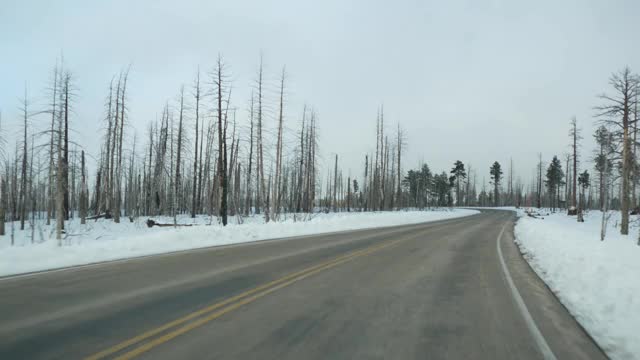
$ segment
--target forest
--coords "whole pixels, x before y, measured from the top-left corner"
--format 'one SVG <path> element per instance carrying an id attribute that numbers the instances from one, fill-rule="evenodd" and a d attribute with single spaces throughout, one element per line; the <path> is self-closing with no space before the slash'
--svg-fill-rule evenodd
<path id="1" fill-rule="evenodd" d="M 31 231 L 40 226 L 55 224 L 56 238 L 62 239 L 66 221 L 77 218 L 83 223 L 103 218 L 118 223 L 144 217 L 171 216 L 174 224 L 148 223 L 152 225 L 178 226 L 178 216 L 209 216 L 211 224 L 227 225 L 231 217 L 237 223 L 250 216 L 262 216 L 265 222 L 278 221 L 284 216 L 300 214 L 295 219 L 304 220 L 306 214 L 317 212 L 387 211 L 411 208 L 499 206 L 562 208 L 581 219 L 581 212 L 589 209 L 620 210 L 622 214 L 621 233 L 628 234 L 630 214 L 638 213 L 637 185 L 640 179 L 637 151 L 639 77 L 628 68 L 613 73 L 601 95 L 594 98 L 594 119 L 583 119 L 581 124 L 598 123 L 594 136 L 598 148 L 592 152 L 583 151 L 580 145 L 584 135 L 576 117 L 567 121 L 569 151 L 547 160 L 537 153 L 538 163 L 531 179 L 514 173 L 513 159 L 506 163 L 476 164 L 480 169 L 456 159 L 450 169 L 432 170 L 427 163 L 404 167 L 405 138 L 400 122 L 389 125 L 382 106 L 378 107 L 375 123 L 375 153 L 361 154 L 363 161 L 359 176 L 347 176 L 341 167 L 339 155 L 319 165 L 318 111 L 307 104 L 295 119 L 285 118 L 287 71 L 283 65 L 276 84 L 266 84 L 262 57 L 258 63 L 250 99 L 235 99 L 227 65 L 220 55 L 209 71 L 194 70 L 194 75 L 159 112 L 160 116 L 148 124 L 146 134 L 136 134 L 130 125 L 128 85 L 133 68 L 127 66 L 104 83 L 104 109 L 94 109 L 103 117 L 100 154 L 85 153 L 83 141 L 72 130 L 77 119 L 73 110 L 81 90 L 76 87 L 72 69 L 67 68 L 62 58 L 57 60 L 42 91 L 46 92 L 47 103 L 34 103 L 25 89 L 20 105 L 20 136 L 11 143 L 2 128 L 1 148 L 3 156 L 0 183 L 0 232 Z M 265 97 L 265 86 L 278 87 L 278 97 Z M 491 178 L 480 177 L 488 169 Z"/>

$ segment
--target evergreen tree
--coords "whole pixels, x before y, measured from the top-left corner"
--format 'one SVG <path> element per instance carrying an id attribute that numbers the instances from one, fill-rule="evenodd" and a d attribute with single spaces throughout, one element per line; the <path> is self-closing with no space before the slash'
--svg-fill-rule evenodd
<path id="1" fill-rule="evenodd" d="M 606 185 L 605 179 L 610 175 L 614 165 L 608 155 L 613 151 L 612 135 L 605 126 L 601 126 L 595 131 L 594 136 L 595 140 L 598 145 L 597 153 L 594 159 L 594 168 L 598 174 L 599 196 L 599 208 L 602 208 L 605 197 Z"/>
<path id="2" fill-rule="evenodd" d="M 462 204 L 461 187 L 461 183 L 467 176 L 464 165 L 459 159 L 454 164 L 454 166 L 451 171 L 452 177 L 455 183 L 456 191 L 456 206 L 460 206 Z"/>
<path id="3" fill-rule="evenodd" d="M 450 181 L 445 171 L 440 174 L 434 176 L 433 182 L 434 180 L 434 188 L 438 206 L 447 206 L 450 199 L 450 189 L 451 191 Z"/>
<path id="4" fill-rule="evenodd" d="M 555 155 L 552 160 L 547 169 L 546 178 L 545 182 L 547 186 L 550 196 L 551 206 L 554 211 L 558 205 L 559 201 L 559 189 L 563 182 L 564 174 L 560 160 Z"/>
<path id="5" fill-rule="evenodd" d="M 585 171 L 581 173 L 578 177 L 578 184 L 580 188 L 581 192 L 580 197 L 580 208 L 583 209 L 585 208 L 585 191 L 590 185 L 590 175 L 587 169 Z"/>
<path id="6" fill-rule="evenodd" d="M 501 166 L 496 160 L 490 168 L 490 173 L 493 185 L 494 185 L 494 196 L 493 198 L 494 202 L 494 206 L 498 206 L 499 204 L 499 187 L 502 177 L 503 173 L 501 169 Z"/>
<path id="7" fill-rule="evenodd" d="M 414 170 L 409 170 L 406 175 L 402 182 L 405 189 L 409 194 L 409 202 L 410 206 L 419 207 L 418 203 L 418 199 L 419 193 L 418 194 L 419 178 L 419 172 Z"/>

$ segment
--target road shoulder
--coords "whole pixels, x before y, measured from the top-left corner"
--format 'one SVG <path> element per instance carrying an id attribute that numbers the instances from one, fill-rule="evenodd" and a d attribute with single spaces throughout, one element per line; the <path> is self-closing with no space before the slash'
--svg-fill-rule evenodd
<path id="1" fill-rule="evenodd" d="M 607 356 L 594 340 L 576 320 L 542 280 L 536 274 L 525 259 L 514 241 L 515 220 L 506 228 L 500 245 L 506 262 L 514 282 L 520 293 L 528 309 L 548 344 L 558 359 L 608 359 Z"/>

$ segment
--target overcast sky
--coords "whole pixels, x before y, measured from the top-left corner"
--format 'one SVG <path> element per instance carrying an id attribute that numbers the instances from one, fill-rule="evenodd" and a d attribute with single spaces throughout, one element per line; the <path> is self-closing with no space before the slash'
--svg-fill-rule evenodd
<path id="1" fill-rule="evenodd" d="M 424 159 L 435 171 L 448 170 L 457 158 L 479 170 L 479 181 L 488 174 L 489 165 L 496 159 L 506 166 L 512 156 L 518 173 L 528 181 L 541 151 L 545 160 L 568 151 L 568 129 L 571 116 L 576 116 L 585 136 L 583 154 L 591 156 L 594 106 L 598 104 L 596 95 L 606 90 L 609 74 L 627 65 L 640 70 L 640 1 L 544 1 L 331 1 L 203 1 L 150 0 L 144 1 L 98 1 L 0 0 L 0 104 L 4 123 L 15 123 L 19 117 L 17 109 L 26 82 L 31 99 L 44 104 L 44 89 L 57 57 L 64 51 L 65 62 L 76 78 L 78 96 L 73 124 L 78 142 L 97 156 L 104 100 L 111 77 L 128 64 L 132 65 L 130 80 L 130 122 L 142 137 L 149 121 L 154 120 L 165 102 L 174 100 L 182 84 L 190 85 L 198 67 L 209 73 L 219 52 L 224 56 L 233 79 L 232 105 L 246 110 L 261 51 L 270 87 L 269 100 L 275 110 L 277 76 L 285 64 L 288 72 L 286 115 L 287 126 L 296 130 L 304 104 L 312 105 L 319 115 L 321 152 L 326 163 L 333 153 L 339 153 L 344 169 L 361 177 L 364 154 L 375 150 L 375 121 L 377 108 L 383 103 L 389 135 L 399 122 L 406 133 L 407 152 L 402 165 L 406 169 L 415 167 Z M 244 121 L 247 112 L 240 111 L 237 119 Z"/>

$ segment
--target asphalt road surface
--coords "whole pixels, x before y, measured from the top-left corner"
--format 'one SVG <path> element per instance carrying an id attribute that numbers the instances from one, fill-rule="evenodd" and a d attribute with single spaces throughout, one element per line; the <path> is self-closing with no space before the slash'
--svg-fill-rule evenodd
<path id="1" fill-rule="evenodd" d="M 198 250 L 4 279 L 0 280 L 0 359 L 493 359 L 607 359 L 603 353 L 526 264 L 513 241 L 514 213 L 506 211 L 485 211 L 475 216 L 423 224 L 318 235 Z"/>

